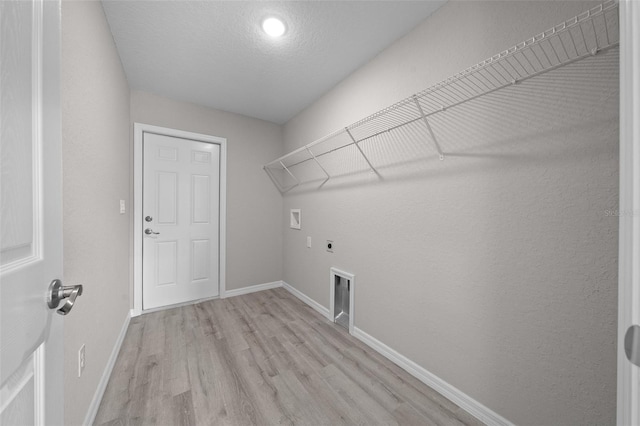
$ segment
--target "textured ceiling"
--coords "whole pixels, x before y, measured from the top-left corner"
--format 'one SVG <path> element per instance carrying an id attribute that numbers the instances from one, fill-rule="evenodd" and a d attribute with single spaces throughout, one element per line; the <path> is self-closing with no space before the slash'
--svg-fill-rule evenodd
<path id="1" fill-rule="evenodd" d="M 390 44 L 408 32 L 446 1 L 290 1 L 284 2 L 254 1 L 139 1 L 103 0 L 103 6 L 131 87 L 198 104 L 283 124 Z M 268 16 L 277 16 L 287 23 L 287 33 L 279 39 L 273 39 L 262 32 L 261 21 Z"/>

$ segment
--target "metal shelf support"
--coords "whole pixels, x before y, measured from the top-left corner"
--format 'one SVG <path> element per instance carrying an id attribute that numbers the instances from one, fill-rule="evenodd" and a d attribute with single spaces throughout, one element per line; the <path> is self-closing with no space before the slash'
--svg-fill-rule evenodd
<path id="1" fill-rule="evenodd" d="M 327 182 L 331 177 L 329 174 L 322 165 L 317 158 L 313 153 L 308 146 L 305 146 L 306 150 L 315 162 L 320 168 L 326 176 L 326 178 L 323 183 L 323 184 Z"/>
<path id="2" fill-rule="evenodd" d="M 444 154 L 436 138 L 431 126 L 428 121 L 427 117 L 426 117 L 418 99 L 416 95 L 413 95 L 412 99 L 413 98 L 420 114 L 426 126 L 434 144 L 439 156 L 440 161 L 444 160 Z M 441 110 L 445 109 L 441 106 Z"/>
<path id="3" fill-rule="evenodd" d="M 372 164 L 359 145 L 357 140 L 354 137 L 349 129 L 345 127 L 346 132 L 352 140 L 355 145 L 367 163 L 374 173 L 380 177 L 381 177 L 377 170 L 376 169 Z"/>

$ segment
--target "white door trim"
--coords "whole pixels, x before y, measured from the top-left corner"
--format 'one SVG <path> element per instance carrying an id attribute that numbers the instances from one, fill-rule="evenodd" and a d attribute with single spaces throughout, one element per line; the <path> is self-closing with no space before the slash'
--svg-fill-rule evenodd
<path id="1" fill-rule="evenodd" d="M 640 296 L 640 120 L 640 42 L 640 3 L 630 0 L 620 1 L 620 137 L 619 262 L 618 340 L 617 425 L 640 425 L 640 403 L 636 400 L 640 392 L 640 369 L 627 360 L 624 350 L 624 338 L 627 328 L 632 324 L 640 324 L 640 311 L 638 307 Z"/>
<path id="2" fill-rule="evenodd" d="M 219 222 L 220 226 L 219 233 L 219 298 L 225 298 L 226 276 L 226 172 L 227 142 L 225 138 L 139 123 L 134 123 L 134 159 L 133 222 L 134 246 L 133 250 L 134 270 L 133 283 L 134 287 L 132 316 L 143 314 L 142 303 L 142 232 L 143 198 L 143 136 L 145 132 L 209 143 L 214 143 L 220 145 L 220 203 Z"/>

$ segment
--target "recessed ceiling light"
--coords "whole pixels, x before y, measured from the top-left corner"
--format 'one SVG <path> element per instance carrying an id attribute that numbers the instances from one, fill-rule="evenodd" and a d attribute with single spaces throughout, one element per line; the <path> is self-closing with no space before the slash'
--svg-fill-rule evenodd
<path id="1" fill-rule="evenodd" d="M 269 36 L 274 37 L 278 37 L 282 36 L 285 32 L 286 28 L 283 22 L 276 18 L 272 17 L 264 20 L 262 24 L 263 29 Z"/>

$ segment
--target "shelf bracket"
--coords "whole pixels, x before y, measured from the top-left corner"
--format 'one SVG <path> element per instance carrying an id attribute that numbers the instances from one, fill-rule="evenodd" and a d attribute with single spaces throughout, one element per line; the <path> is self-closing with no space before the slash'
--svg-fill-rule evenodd
<path id="1" fill-rule="evenodd" d="M 359 145 L 358 142 L 347 127 L 344 128 L 346 132 L 352 140 L 355 145 L 367 163 L 374 173 L 380 177 L 381 177 L 377 170 L 376 169 L 371 163 Z"/>
<path id="2" fill-rule="evenodd" d="M 265 171 L 272 181 L 278 190 L 282 193 L 286 192 L 284 190 L 273 174 L 271 169 L 266 165 L 264 166 L 263 167 L 264 172 Z"/>
<path id="3" fill-rule="evenodd" d="M 281 160 L 279 163 L 288 174 L 294 179 L 295 183 L 295 184 L 291 186 L 284 191 L 285 192 L 299 185 L 300 182 L 299 181 L 293 174 L 284 164 Z"/>
<path id="4" fill-rule="evenodd" d="M 323 183 L 323 184 L 327 182 L 331 177 L 324 167 L 321 164 L 313 153 L 308 146 L 305 146 L 306 151 L 307 151 L 315 162 L 320 168 L 327 177 Z"/>
<path id="5" fill-rule="evenodd" d="M 432 129 L 431 125 L 430 125 L 426 116 L 418 100 L 417 96 L 413 95 L 412 97 L 425 124 L 431 137 L 437 151 L 439 155 L 439 160 L 444 160 L 444 155 Z M 444 111 L 444 106 L 441 110 Z"/>
<path id="6" fill-rule="evenodd" d="M 290 170 L 286 167 L 282 161 L 279 161 L 279 163 L 283 168 L 292 178 L 295 182 L 294 184 L 288 187 L 284 187 L 280 184 L 278 180 L 273 174 L 272 170 L 267 166 L 263 166 L 263 168 L 268 175 L 281 193 L 284 193 L 292 189 L 300 184 L 299 180 L 294 176 Z"/>

